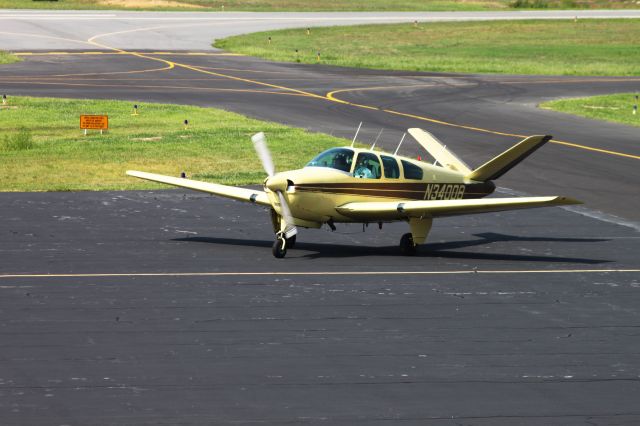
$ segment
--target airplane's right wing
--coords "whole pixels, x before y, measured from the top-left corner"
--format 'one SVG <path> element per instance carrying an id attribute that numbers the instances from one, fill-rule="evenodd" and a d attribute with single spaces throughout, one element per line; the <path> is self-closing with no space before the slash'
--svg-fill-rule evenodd
<path id="1" fill-rule="evenodd" d="M 469 214 L 486 213 L 490 212 L 576 204 L 581 204 L 581 202 L 572 198 L 557 196 L 541 197 L 494 198 L 484 199 L 428 200 L 399 202 L 355 202 L 342 205 L 336 209 L 342 215 L 363 221 L 398 220 L 409 218 L 430 217 L 440 217 Z"/>

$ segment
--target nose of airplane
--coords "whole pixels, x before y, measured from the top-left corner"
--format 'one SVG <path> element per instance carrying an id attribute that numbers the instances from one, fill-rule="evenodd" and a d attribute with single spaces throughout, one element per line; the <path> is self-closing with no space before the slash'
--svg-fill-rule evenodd
<path id="1" fill-rule="evenodd" d="M 286 191 L 288 184 L 286 177 L 280 174 L 276 174 L 265 181 L 265 187 L 272 191 L 277 192 L 277 191 L 284 192 Z"/>

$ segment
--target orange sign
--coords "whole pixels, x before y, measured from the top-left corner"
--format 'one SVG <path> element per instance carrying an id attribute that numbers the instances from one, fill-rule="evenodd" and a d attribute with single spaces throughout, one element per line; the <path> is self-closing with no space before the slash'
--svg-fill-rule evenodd
<path id="1" fill-rule="evenodd" d="M 103 130 L 108 130 L 108 115 L 80 115 L 80 129 Z"/>

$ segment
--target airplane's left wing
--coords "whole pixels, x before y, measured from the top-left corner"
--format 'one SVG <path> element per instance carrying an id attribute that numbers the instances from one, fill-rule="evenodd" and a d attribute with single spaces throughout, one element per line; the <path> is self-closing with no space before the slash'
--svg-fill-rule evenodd
<path id="1" fill-rule="evenodd" d="M 391 202 L 358 202 L 348 203 L 337 208 L 339 213 L 352 218 L 366 221 L 389 220 L 396 220 L 413 217 L 440 217 L 469 214 L 486 213 L 490 212 L 576 204 L 581 204 L 581 202 L 572 198 L 556 196 L 542 197 L 495 198 L 483 199 L 441 200 L 426 200 L 401 202 L 397 201 Z"/>
<path id="2" fill-rule="evenodd" d="M 245 201 L 267 206 L 271 206 L 268 196 L 264 191 L 235 187 L 193 180 L 144 172 L 130 170 L 125 173 L 128 175 L 143 179 L 167 184 L 190 189 L 216 195 L 241 201 Z"/>

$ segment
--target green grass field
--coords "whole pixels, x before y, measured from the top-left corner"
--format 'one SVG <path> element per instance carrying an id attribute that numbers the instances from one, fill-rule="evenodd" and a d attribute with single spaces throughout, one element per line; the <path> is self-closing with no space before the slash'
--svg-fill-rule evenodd
<path id="1" fill-rule="evenodd" d="M 633 111 L 633 105 L 638 103 L 638 93 L 624 93 L 583 98 L 565 99 L 547 102 L 540 105 L 541 108 L 578 115 L 589 118 L 631 125 L 640 127 L 640 110 L 634 116 Z"/>
<path id="2" fill-rule="evenodd" d="M 9 53 L 4 51 L 0 51 L 0 65 L 5 64 L 16 62 L 20 60 L 18 57 Z"/>
<path id="3" fill-rule="evenodd" d="M 69 0 L 47 1 L 17 0 L 0 0 L 0 8 L 81 9 L 118 9 L 151 10 L 252 11 L 418 11 L 468 11 L 497 10 L 513 8 L 547 9 L 622 8 L 633 8 L 638 7 L 633 0 L 399 0 L 395 1 L 385 0 L 327 0 L 319 2 L 308 0 Z"/>
<path id="4" fill-rule="evenodd" d="M 419 23 L 417 27 L 412 24 L 386 25 L 369 25 L 342 27 L 313 28 L 309 36 L 304 29 L 263 32 L 217 40 L 214 45 L 225 50 L 272 60 L 379 69 L 396 70 L 448 72 L 566 75 L 640 75 L 640 49 L 637 41 L 640 37 L 640 19 L 626 20 L 527 21 L 466 22 L 456 23 Z M 320 62 L 316 59 L 320 51 Z M 268 36 L 273 40 L 269 45 Z"/>
<path id="5" fill-rule="evenodd" d="M 143 104 L 139 106 L 140 115 L 131 116 L 133 103 L 120 101 L 77 100 L 21 97 L 9 99 L 9 105 L 0 111 L 0 191 L 43 191 L 140 189 L 166 187 L 125 176 L 124 172 L 129 168 L 178 176 L 182 170 L 191 178 L 229 184 L 261 183 L 266 176 L 253 149 L 249 136 L 260 131 L 265 131 L 278 171 L 301 167 L 315 155 L 328 147 L 348 144 L 345 140 L 273 123 L 256 120 L 221 110 L 187 106 L 156 104 Z M 79 114 L 108 114 L 110 131 L 102 136 L 95 130 L 84 137 L 79 127 Z M 189 119 L 189 128 L 184 130 L 184 119 Z"/>

